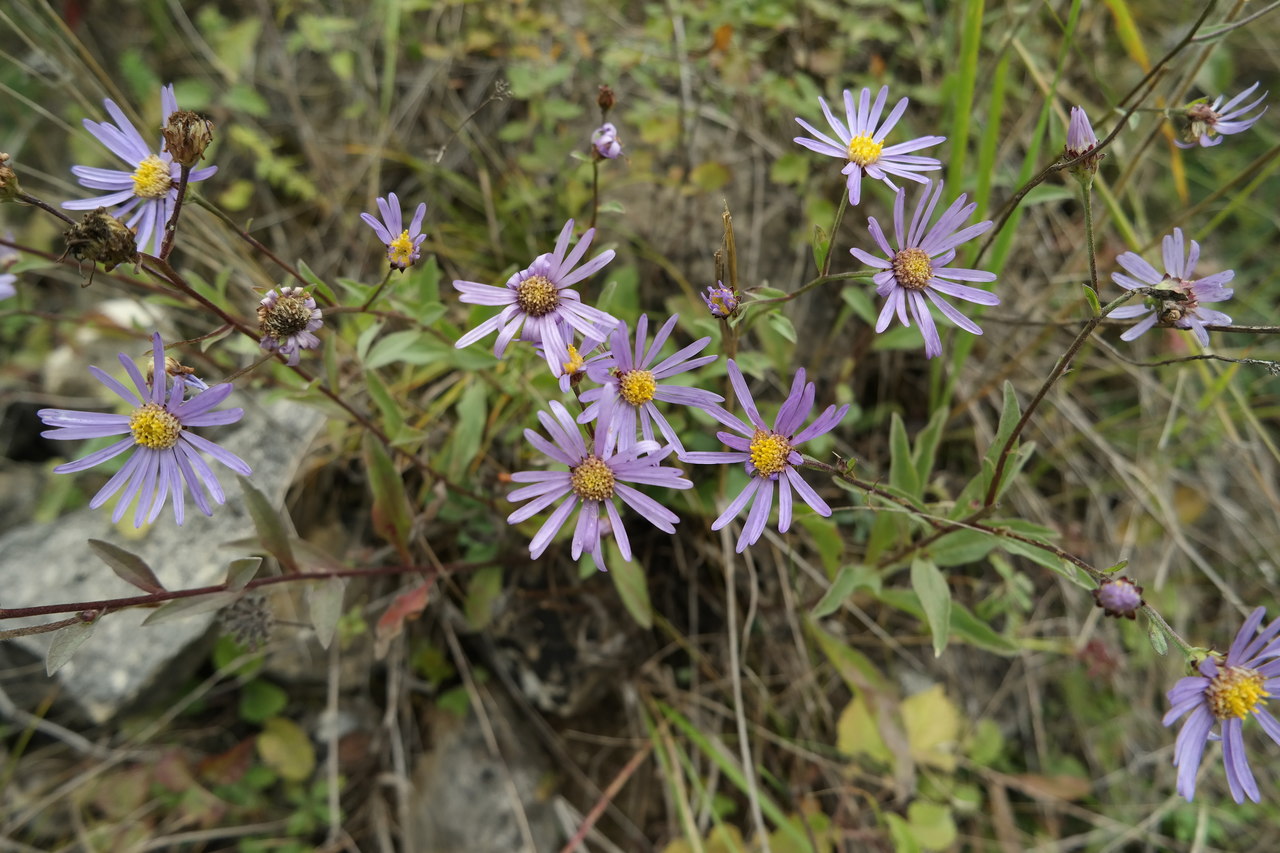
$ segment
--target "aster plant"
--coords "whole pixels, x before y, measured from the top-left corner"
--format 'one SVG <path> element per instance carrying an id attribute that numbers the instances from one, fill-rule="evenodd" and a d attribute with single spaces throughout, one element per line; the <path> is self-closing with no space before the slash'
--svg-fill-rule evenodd
<path id="1" fill-rule="evenodd" d="M 320 340 L 315 334 L 323 325 L 322 314 L 311 294 L 300 287 L 283 287 L 278 290 L 273 289 L 261 300 L 257 311 L 262 335 L 260 345 L 263 350 L 270 352 L 278 352 L 287 357 L 287 363 L 291 366 L 298 364 L 300 359 L 300 350 L 320 347 Z"/>
<path id="2" fill-rule="evenodd" d="M 884 141 L 901 118 L 908 105 L 908 98 L 902 97 L 882 123 L 880 119 L 888 94 L 888 86 L 880 88 L 873 105 L 870 89 L 862 88 L 856 108 L 851 90 L 844 90 L 845 122 L 836 117 L 824 99 L 820 97 L 819 104 L 836 139 L 821 132 L 802 118 L 795 119 L 814 138 L 794 137 L 795 142 L 812 151 L 847 161 L 841 173 L 847 176 L 848 201 L 852 206 L 860 203 L 862 175 L 882 182 L 894 190 L 898 189 L 891 178 L 896 177 L 922 183 L 927 180 L 918 173 L 941 169 L 941 162 L 935 158 L 912 155 L 908 153 L 945 142 L 944 136 L 925 136 L 886 147 Z"/>
<path id="3" fill-rule="evenodd" d="M 530 501 L 507 517 L 510 525 L 522 522 L 560 501 L 530 542 L 530 556 L 535 559 L 541 556 L 577 506 L 579 510 L 572 539 L 571 554 L 575 560 L 588 552 L 599 570 L 607 571 L 601 540 L 606 528 L 612 531 L 624 560 L 631 561 L 632 551 L 615 499 L 623 501 L 661 531 L 674 534 L 678 517 L 661 503 L 634 488 L 634 484 L 687 490 L 693 486 L 678 469 L 659 464 L 673 451 L 652 441 L 637 442 L 625 451 L 617 449 L 608 430 L 597 429 L 589 449 L 573 416 L 557 401 L 550 402 L 551 414 L 539 411 L 538 418 L 551 440 L 528 428 L 524 433 L 528 441 L 549 459 L 568 470 L 516 472 L 510 476 L 514 482 L 531 484 L 512 491 L 508 497 L 512 502 Z"/>
<path id="4" fill-rule="evenodd" d="M 588 423 L 599 418 L 605 397 L 613 399 L 611 422 L 601 421 L 597 429 L 616 430 L 619 449 L 626 450 L 637 443 L 637 432 L 645 441 L 654 441 L 654 424 L 679 455 L 685 452 L 677 433 L 656 406 L 655 401 L 695 407 L 707 410 L 724 398 L 710 391 L 664 382 L 670 378 L 716 361 L 717 355 L 696 356 L 710 343 L 710 336 L 697 340 L 655 365 L 657 358 L 678 320 L 678 315 L 671 316 L 655 334 L 651 345 L 647 349 L 648 315 L 641 315 L 637 324 L 633 350 L 625 322 L 613 329 L 610 358 L 598 361 L 587 370 L 589 378 L 603 387 L 585 392 L 580 399 L 590 404 L 578 418 L 580 423 Z"/>
<path id="5" fill-rule="evenodd" d="M 1234 278 L 1234 271 L 1228 270 L 1199 279 L 1192 278 L 1200 255 L 1200 244 L 1192 239 L 1188 248 L 1181 229 L 1175 228 L 1172 234 L 1162 239 L 1162 255 L 1166 273 L 1162 275 L 1138 254 L 1131 252 L 1122 253 L 1115 260 L 1126 271 L 1111 274 L 1114 282 L 1127 290 L 1146 288 L 1157 290 L 1156 295 L 1145 295 L 1142 304 L 1121 306 L 1112 310 L 1107 316 L 1116 319 L 1142 319 L 1120 335 L 1122 340 L 1133 341 L 1157 324 L 1191 330 L 1202 346 L 1207 346 L 1209 341 L 1207 325 L 1230 325 L 1233 319 L 1223 312 L 1204 307 L 1201 303 L 1213 303 L 1228 300 L 1233 296 L 1234 290 L 1223 286 Z"/>
<path id="6" fill-rule="evenodd" d="M 1251 128 L 1266 112 L 1267 106 L 1253 116 L 1246 117 L 1248 113 L 1258 106 L 1266 96 L 1267 91 L 1247 105 L 1239 105 L 1257 89 L 1260 84 L 1256 82 L 1252 86 L 1223 104 L 1224 95 L 1220 95 L 1210 103 L 1202 100 L 1188 105 L 1183 114 L 1188 123 L 1185 140 L 1175 140 L 1175 145 L 1182 148 L 1211 147 L 1221 144 L 1224 136 L 1241 133 Z"/>
<path id="7" fill-rule="evenodd" d="M 823 516 L 831 516 L 831 509 L 796 470 L 804 461 L 797 449 L 799 445 L 833 430 L 848 412 L 849 406 L 829 406 L 806 427 L 801 428 L 811 413 L 816 393 L 814 383 L 806 383 L 803 367 L 797 371 L 789 394 L 779 410 L 771 429 L 762 418 L 735 361 L 730 359 L 727 363 L 729 377 L 735 393 L 748 417 L 748 424 L 717 405 L 708 409 L 711 415 L 735 433 L 717 432 L 717 437 L 732 450 L 721 452 L 687 452 L 681 455 L 682 461 L 698 464 L 743 463 L 751 480 L 712 524 L 712 530 L 720 530 L 750 504 L 751 510 L 735 546 L 739 554 L 761 537 L 769 519 L 776 484 L 779 495 L 779 532 L 786 533 L 792 521 L 793 491 L 810 507 Z"/>
<path id="8" fill-rule="evenodd" d="M 931 303 L 951 322 L 968 332 L 981 335 L 982 329 L 944 299 L 943 295 L 986 306 L 999 304 L 999 298 L 993 294 L 958 282 L 991 282 L 997 277 L 992 272 L 947 266 L 956 256 L 956 247 L 990 229 L 993 224 L 990 220 L 964 226 L 977 207 L 976 203 L 966 204 L 967 195 L 961 194 L 931 227 L 930 221 L 943 193 L 943 183 L 928 182 L 916 207 L 908 229 L 905 218 L 905 191 L 899 191 L 894 204 L 893 220 L 896 249 L 891 245 L 875 217 L 868 218 L 868 228 L 884 257 L 878 257 L 855 247 L 849 251 L 858 260 L 881 271 L 874 275 L 877 294 L 886 298 L 875 327 L 877 334 L 886 330 L 895 314 L 905 327 L 914 319 L 924 337 L 926 356 L 932 358 L 942 354 L 941 340 L 929 307 Z"/>
<path id="9" fill-rule="evenodd" d="M 386 248 L 386 256 L 391 269 L 402 272 L 420 259 L 420 248 L 426 237 L 421 228 L 426 212 L 425 202 L 419 204 L 408 227 L 404 229 L 400 201 L 395 193 L 391 191 L 386 198 L 380 197 L 375 199 L 381 220 L 366 211 L 360 214 L 362 220 L 372 228 Z"/>
<path id="10" fill-rule="evenodd" d="M 144 248 L 150 240 L 153 254 L 160 255 L 166 223 L 173 214 L 181 168 L 162 144 L 153 150 L 113 100 L 105 99 L 103 103 L 112 121 L 108 123 L 83 119 L 83 125 L 100 142 L 129 166 L 131 172 L 78 165 L 70 169 L 80 184 L 89 189 L 109 191 L 105 195 L 62 203 L 63 208 L 73 210 L 92 210 L 103 206 L 122 219 L 131 212 L 124 224 L 137 230 L 137 245 Z M 161 89 L 162 113 L 166 120 L 179 109 L 172 83 Z M 203 181 L 217 172 L 217 165 L 190 170 L 187 183 Z"/>
<path id="11" fill-rule="evenodd" d="M 1181 678 L 1166 695 L 1172 707 L 1162 719 L 1165 726 L 1187 717 L 1176 739 L 1173 763 L 1178 768 L 1177 792 L 1188 800 L 1194 799 L 1197 773 L 1207 741 L 1220 739 L 1223 744 L 1223 759 L 1229 789 L 1234 800 L 1241 804 L 1246 796 L 1258 803 L 1260 794 L 1246 755 L 1243 739 L 1243 721 L 1250 716 L 1254 716 L 1270 738 L 1280 745 L 1280 723 L 1265 708 L 1266 700 L 1280 691 L 1280 619 L 1274 620 L 1259 633 L 1266 610 L 1260 606 L 1252 612 L 1240 629 L 1225 657 L 1209 655 L 1198 663 L 1198 674 Z M 1213 733 L 1215 725 L 1219 726 L 1220 734 Z"/>
<path id="12" fill-rule="evenodd" d="M 555 376 L 561 376 L 569 359 L 570 328 L 589 338 L 604 339 L 619 322 L 613 316 L 582 303 L 581 296 L 570 287 L 600 270 L 613 259 L 615 253 L 611 248 L 579 266 L 593 239 L 596 229 L 588 229 L 573 249 L 569 251 L 574 221 L 569 219 L 560 233 L 553 251 L 538 256 L 529 267 L 512 275 L 503 288 L 470 281 L 455 280 L 452 285 L 461 293 L 460 302 L 501 307 L 501 312 L 465 334 L 456 342 L 456 347 L 463 348 L 499 330 L 493 353 L 501 359 L 509 343 L 519 335 L 524 339 L 541 345 L 544 357 Z"/>
<path id="13" fill-rule="evenodd" d="M 192 432 L 190 428 L 233 424 L 243 417 L 243 408 L 212 411 L 232 393 L 233 386 L 221 383 L 184 400 L 188 382 L 181 374 L 168 384 L 163 344 L 158 333 L 152 337 L 152 382 L 148 382 L 133 361 L 123 352 L 118 357 L 133 384 L 131 389 L 94 365 L 89 368 L 94 377 L 134 408 L 129 414 L 50 409 L 39 410 L 37 414 L 51 429 L 41 434 L 53 440 L 76 440 L 123 436 L 120 440 L 81 459 L 54 467 L 55 474 L 83 471 L 132 450 L 131 456 L 90 501 L 90 508 L 97 508 L 124 488 L 111 520 L 118 522 L 133 499 L 137 498 L 134 527 L 155 521 L 171 494 L 175 523 L 182 525 L 185 518 L 185 491 L 189 489 L 196 506 L 206 515 L 212 515 L 209 499 L 222 505 L 226 496 L 202 453 L 237 473 L 248 477 L 252 469 L 236 455 Z"/>

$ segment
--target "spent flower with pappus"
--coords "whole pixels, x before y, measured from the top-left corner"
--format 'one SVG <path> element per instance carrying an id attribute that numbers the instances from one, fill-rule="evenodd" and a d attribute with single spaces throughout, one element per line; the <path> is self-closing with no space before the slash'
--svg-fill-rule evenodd
<path id="1" fill-rule="evenodd" d="M 591 141 L 595 152 L 603 159 L 615 159 L 622 154 L 622 145 L 618 139 L 616 127 L 611 122 L 606 122 L 592 133 Z"/>
<path id="2" fill-rule="evenodd" d="M 360 213 L 361 219 L 373 229 L 386 248 L 386 257 L 391 268 L 402 272 L 420 259 L 420 246 L 427 239 L 421 228 L 426 212 L 425 201 L 419 204 L 408 227 L 404 229 L 400 203 L 395 193 L 391 191 L 386 198 L 376 197 L 376 204 L 382 218 L 381 222 L 369 212 Z"/>
<path id="3" fill-rule="evenodd" d="M 735 361 L 731 359 L 727 362 L 729 378 L 735 393 L 748 417 L 748 424 L 718 406 L 707 409 L 720 423 L 737 433 L 717 432 L 717 438 L 732 450 L 725 452 L 686 452 L 680 456 L 682 461 L 698 464 L 743 463 L 751 478 L 749 483 L 712 524 L 712 530 L 720 530 L 751 503 L 751 509 L 735 547 L 739 554 L 761 537 L 769 519 L 776 484 L 779 494 L 779 532 L 787 532 L 792 520 L 793 490 L 809 506 L 823 516 L 831 516 L 831 509 L 796 470 L 804 460 L 796 449 L 799 445 L 833 430 L 848 412 L 849 405 L 828 407 L 806 427 L 801 428 L 812 412 L 816 392 L 814 383 L 806 383 L 804 368 L 797 371 L 789 394 L 779 410 L 771 429 L 762 418 Z"/>
<path id="4" fill-rule="evenodd" d="M 62 203 L 64 209 L 85 210 L 106 207 L 122 219 L 131 212 L 124 224 L 136 230 L 138 247 L 152 243 L 152 254 L 160 254 L 165 226 L 172 214 L 176 200 L 181 167 L 161 144 L 154 149 L 149 146 L 121 109 L 109 98 L 103 102 L 112 121 L 108 123 L 83 119 L 83 125 L 100 142 L 130 167 L 131 172 L 76 165 L 70 170 L 85 188 L 108 191 L 106 195 Z M 179 110 L 171 83 L 161 89 L 162 116 L 166 119 Z M 190 170 L 188 182 L 195 183 L 211 177 L 217 170 L 217 165 Z"/>
<path id="5" fill-rule="evenodd" d="M 1177 792 L 1189 801 L 1194 797 L 1197 773 L 1207 741 L 1222 740 L 1224 766 L 1231 795 L 1238 804 L 1247 796 L 1256 803 L 1260 800 L 1260 794 L 1249 764 L 1243 741 L 1243 722 L 1252 715 L 1272 740 L 1280 745 L 1280 723 L 1265 707 L 1269 698 L 1276 696 L 1280 686 L 1280 619 L 1274 620 L 1259 633 L 1266 610 L 1259 606 L 1246 619 L 1225 656 L 1209 655 L 1197 663 L 1198 674 L 1181 678 L 1167 694 L 1171 707 L 1162 720 L 1166 727 L 1187 716 L 1176 740 L 1173 763 L 1177 768 Z M 1220 726 L 1220 733 L 1213 733 L 1214 725 Z"/>
<path id="6" fill-rule="evenodd" d="M 1073 106 L 1070 112 L 1066 143 L 1064 149 L 1066 157 L 1071 160 L 1084 156 L 1080 162 L 1071 167 L 1072 173 L 1081 178 L 1090 178 L 1097 170 L 1100 160 L 1106 155 L 1102 153 L 1091 153 L 1097 149 L 1098 139 L 1085 112 L 1081 107 Z"/>
<path id="7" fill-rule="evenodd" d="M 581 400 L 589 404 L 577 420 L 584 424 L 600 418 L 603 409 L 602 402 L 606 397 L 612 399 L 611 419 L 598 421 L 597 430 L 616 430 L 618 447 L 624 451 L 635 445 L 639 437 L 646 441 L 655 441 L 654 423 L 668 444 L 680 455 L 685 452 L 677 433 L 656 406 L 655 401 L 695 407 L 708 410 L 724 398 L 710 391 L 665 382 L 672 377 L 698 368 L 717 360 L 717 355 L 696 356 L 712 341 L 709 336 L 697 340 L 655 365 L 657 358 L 678 320 L 678 315 L 671 316 L 656 333 L 647 351 L 648 315 L 641 315 L 637 324 L 633 351 L 627 326 L 624 322 L 614 329 L 611 339 L 611 358 L 597 362 L 588 371 L 589 378 L 602 386 L 582 394 Z"/>
<path id="8" fill-rule="evenodd" d="M 1261 85 L 1257 82 L 1253 85 L 1223 104 L 1224 95 L 1219 95 L 1211 104 L 1202 99 L 1187 106 L 1182 115 L 1187 123 L 1183 140 L 1175 140 L 1175 145 L 1182 148 L 1211 147 L 1220 144 L 1224 136 L 1241 133 L 1251 128 L 1269 108 L 1265 107 L 1252 117 L 1244 117 L 1262 102 L 1268 93 L 1264 93 L 1251 103 L 1243 106 L 1238 106 Z"/>
<path id="9" fill-rule="evenodd" d="M 732 317 L 736 312 L 739 306 L 739 300 L 731 288 L 723 286 L 723 282 L 718 281 L 716 287 L 710 287 L 701 295 L 703 300 L 713 317 L 720 319 L 726 319 Z"/>
<path id="10" fill-rule="evenodd" d="M 560 501 L 530 542 L 530 556 L 535 559 L 541 556 L 575 509 L 580 508 L 572 537 L 571 554 L 576 561 L 584 552 L 590 554 L 598 570 L 606 570 L 601 538 L 606 520 L 624 559 L 630 561 L 633 553 L 615 499 L 620 499 L 661 531 L 674 534 L 678 517 L 656 500 L 635 489 L 634 484 L 679 489 L 693 488 L 679 469 L 660 465 L 673 449 L 650 441 L 638 442 L 627 450 L 618 450 L 606 430 L 597 429 L 589 448 L 572 416 L 558 401 L 551 401 L 551 414 L 539 412 L 538 417 L 551 441 L 529 428 L 524 433 L 528 441 L 540 452 L 569 470 L 516 472 L 510 476 L 514 482 L 531 484 L 512 491 L 507 498 L 513 502 L 530 501 L 507 517 L 508 524 L 518 524 Z"/>
<path id="11" fill-rule="evenodd" d="M 209 498 L 220 505 L 225 502 L 224 492 L 202 454 L 206 454 L 238 474 L 248 476 L 252 471 L 241 458 L 191 431 L 192 427 L 227 425 L 239 421 L 245 412 L 239 408 L 213 411 L 234 389 L 230 384 L 219 384 L 185 399 L 188 383 L 183 376 L 174 377 L 169 384 L 162 341 L 158 333 L 152 338 L 152 382 L 148 383 L 134 362 L 122 352 L 118 357 L 134 386 L 133 390 L 94 365 L 88 369 L 100 382 L 134 408 L 130 414 L 41 409 L 37 414 L 51 429 L 41 435 L 54 440 L 81 440 L 121 435 L 125 438 L 78 460 L 54 467 L 55 474 L 83 471 L 131 450 L 133 454 L 90 501 L 90 508 L 98 508 L 124 487 L 111 520 L 118 522 L 136 496 L 135 527 L 156 520 L 171 493 L 175 522 L 181 526 L 185 517 L 185 491 L 189 489 L 195 504 L 206 515 L 212 515 Z"/>
<path id="12" fill-rule="evenodd" d="M 290 367 L 299 363 L 301 349 L 314 349 L 320 347 L 320 340 L 315 334 L 323 325 L 322 314 L 312 295 L 301 287 L 283 287 L 278 290 L 272 289 L 260 302 L 257 311 L 262 337 L 260 343 L 262 349 L 269 352 L 279 352 L 287 357 Z"/>
<path id="13" fill-rule="evenodd" d="M 1129 251 L 1117 256 L 1117 262 L 1128 274 L 1117 272 L 1111 274 L 1114 282 L 1127 290 L 1146 288 L 1157 292 L 1145 295 L 1142 304 L 1119 306 L 1106 315 L 1114 319 L 1144 318 L 1120 335 L 1123 341 L 1132 341 L 1157 324 L 1191 330 L 1202 346 L 1207 346 L 1209 341 L 1207 325 L 1230 325 L 1233 319 L 1223 312 L 1203 307 L 1201 303 L 1214 303 L 1231 299 L 1235 290 L 1223 286 L 1234 279 L 1234 271 L 1228 270 L 1199 279 L 1193 279 L 1194 269 L 1200 257 L 1200 245 L 1193 239 L 1187 249 L 1182 230 L 1176 227 L 1171 235 L 1166 235 L 1162 241 L 1162 255 L 1166 273 L 1162 275 L 1138 254 Z"/>
<path id="14" fill-rule="evenodd" d="M 845 122 L 836 117 L 824 99 L 820 97 L 819 104 L 836 139 L 832 139 L 801 118 L 795 120 L 815 138 L 795 137 L 795 142 L 812 151 L 848 161 L 841 173 L 847 176 L 848 201 L 854 206 L 860 203 L 862 175 L 881 181 L 894 190 L 898 189 L 891 178 L 896 177 L 922 183 L 927 179 L 918 173 L 941 169 L 941 162 L 935 158 L 913 155 L 909 153 L 944 142 L 945 136 L 925 136 L 886 147 L 884 141 L 903 115 L 910 100 L 902 97 L 882 123 L 880 119 L 888 94 L 888 86 L 883 86 L 872 104 L 870 89 L 862 88 L 856 108 L 852 91 L 844 90 Z"/>
<path id="15" fill-rule="evenodd" d="M 910 326 L 909 313 L 921 330 L 928 359 L 942 354 L 941 340 L 929 306 L 931 302 L 951 322 L 968 332 L 981 335 L 982 329 L 945 300 L 940 294 L 986 306 L 1000 304 L 997 295 L 957 282 L 990 282 L 996 278 L 995 273 L 946 265 L 956 257 L 956 247 L 986 232 L 994 224 L 989 220 L 964 226 L 977 207 L 976 203 L 965 204 L 967 195 L 961 194 L 933 225 L 929 224 L 943 193 L 943 183 L 927 182 L 908 227 L 905 218 L 905 191 L 899 191 L 894 203 L 893 220 L 897 250 L 892 247 L 875 217 L 868 218 L 868 228 L 884 257 L 880 258 L 857 248 L 850 249 L 851 254 L 863 263 L 882 271 L 874 275 L 877 293 L 886 299 L 875 325 L 877 334 L 886 330 L 895 314 L 904 326 Z"/>
<path id="16" fill-rule="evenodd" d="M 619 322 L 613 316 L 583 303 L 578 292 L 568 288 L 598 271 L 613 259 L 615 253 L 611 248 L 577 267 L 593 241 L 595 228 L 587 230 L 572 251 L 568 250 L 575 222 L 569 219 L 560 233 L 553 252 L 539 255 L 529 267 L 512 275 L 503 288 L 462 280 L 453 281 L 463 303 L 502 307 L 501 312 L 462 336 L 455 345 L 460 349 L 498 331 L 493 353 L 501 359 L 507 347 L 517 336 L 541 346 L 544 358 L 555 376 L 561 376 L 570 358 L 571 329 L 588 338 L 605 339 Z"/>

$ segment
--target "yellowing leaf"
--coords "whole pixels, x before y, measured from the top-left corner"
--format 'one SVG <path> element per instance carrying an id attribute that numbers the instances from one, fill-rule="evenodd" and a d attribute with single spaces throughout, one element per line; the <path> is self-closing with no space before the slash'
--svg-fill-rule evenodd
<path id="1" fill-rule="evenodd" d="M 837 724 L 837 749 L 842 753 L 853 757 L 866 756 L 876 761 L 887 763 L 892 762 L 892 756 L 865 701 L 860 697 L 855 697 L 842 711 Z"/>
<path id="2" fill-rule="evenodd" d="M 911 756 L 917 764 L 932 766 L 945 771 L 953 771 L 956 765 L 956 751 L 960 728 L 959 714 L 955 706 L 946 696 L 942 685 L 936 685 L 904 700 L 901 706 L 901 713 L 910 748 Z"/>
<path id="3" fill-rule="evenodd" d="M 278 773 L 281 778 L 290 781 L 305 781 L 315 768 L 316 756 L 310 740 L 304 731 L 292 720 L 282 717 L 275 717 L 265 721 L 263 729 L 257 740 L 258 752 L 264 762 Z"/>
<path id="4" fill-rule="evenodd" d="M 924 850 L 937 851 L 949 848 L 956 841 L 957 831 L 950 808 L 942 805 L 918 800 L 908 806 L 908 820 L 911 833 L 914 838 Z"/>

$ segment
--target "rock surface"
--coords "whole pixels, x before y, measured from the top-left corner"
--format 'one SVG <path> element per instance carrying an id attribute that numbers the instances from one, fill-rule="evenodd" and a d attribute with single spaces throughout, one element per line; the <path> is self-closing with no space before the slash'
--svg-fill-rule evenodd
<path id="1" fill-rule="evenodd" d="M 88 548 L 88 538 L 105 540 L 144 558 L 167 589 L 192 588 L 223 583 L 229 561 L 248 555 L 222 546 L 255 533 L 233 473 L 213 464 L 227 496 L 227 504 L 213 507 L 213 517 L 205 517 L 188 498 L 185 525 L 176 527 L 168 505 L 154 524 L 135 533 L 128 513 L 119 526 L 110 522 L 114 500 L 98 510 L 81 509 L 50 522 L 24 525 L 0 536 L 0 606 L 8 608 L 125 597 L 142 593 L 122 580 Z M 104 723 L 154 685 L 176 679 L 169 666 L 193 642 L 204 634 L 217 614 L 206 613 L 144 627 L 140 625 L 150 611 L 135 609 L 109 614 L 100 621 L 93 635 L 56 674 L 66 696 L 91 722 Z M 208 437 L 243 458 L 253 468 L 252 483 L 279 507 L 310 443 L 325 422 L 324 413 L 284 399 L 259 406 L 242 394 L 235 402 L 246 408 L 246 417 L 236 426 L 207 431 Z M 20 637 L 15 644 L 43 660 L 56 633 Z M 58 616 L 6 621 L 2 627 L 15 628 L 66 617 Z"/>

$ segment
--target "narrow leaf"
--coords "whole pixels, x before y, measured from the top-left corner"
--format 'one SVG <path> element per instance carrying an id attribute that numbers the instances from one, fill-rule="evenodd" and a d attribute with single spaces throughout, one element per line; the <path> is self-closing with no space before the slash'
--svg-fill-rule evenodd
<path id="1" fill-rule="evenodd" d="M 937 449 L 941 439 L 943 428 L 947 421 L 949 413 L 947 406 L 942 406 L 936 412 L 924 429 L 917 435 L 914 449 L 912 453 L 912 460 L 918 481 L 922 486 L 927 485 L 934 466 Z"/>
<path id="2" fill-rule="evenodd" d="M 1148 634 L 1153 648 L 1158 655 L 1163 656 L 1167 653 L 1168 647 L 1167 638 L 1161 628 L 1154 621 L 1149 623 Z"/>
<path id="3" fill-rule="evenodd" d="M 235 601 L 240 595 L 235 592 L 218 592 L 205 595 L 171 601 L 165 604 L 153 612 L 143 621 L 142 625 L 153 625 L 177 619 L 219 610 Z"/>
<path id="4" fill-rule="evenodd" d="M 332 577 L 308 585 L 306 592 L 310 619 L 321 647 L 327 649 L 332 641 L 338 622 L 342 614 L 342 606 L 346 583 L 344 578 Z"/>
<path id="5" fill-rule="evenodd" d="M 843 602 L 853 591 L 862 586 L 879 588 L 879 578 L 867 565 L 855 564 L 842 567 L 830 587 L 811 611 L 812 618 L 823 618 L 836 611 Z"/>
<path id="6" fill-rule="evenodd" d="M 226 584 L 228 591 L 240 591 L 255 577 L 262 563 L 262 557 L 250 557 L 233 560 L 229 563 L 227 573 Z"/>
<path id="7" fill-rule="evenodd" d="M 374 513 L 379 533 L 386 537 L 402 554 L 408 551 L 408 541 L 412 524 L 412 513 L 402 478 L 382 443 L 370 433 L 365 433 L 363 445 L 363 454 L 374 503 Z"/>
<path id="8" fill-rule="evenodd" d="M 89 539 L 88 543 L 90 547 L 121 579 L 148 593 L 164 592 L 164 588 L 146 562 L 136 555 L 117 546 L 101 540 Z"/>
<path id="9" fill-rule="evenodd" d="M 51 676 L 66 664 L 80 646 L 90 638 L 96 629 L 97 619 L 72 624 L 58 630 L 54 635 L 46 656 L 46 674 Z"/>
<path id="10" fill-rule="evenodd" d="M 911 583 L 923 609 L 931 631 L 935 656 L 940 656 L 947 644 L 950 632 L 951 610 L 951 592 L 945 576 L 932 561 L 917 558 L 911 562 Z"/>
<path id="11" fill-rule="evenodd" d="M 644 569 L 639 561 L 623 561 L 620 554 L 615 554 L 616 545 L 611 542 L 610 567 L 609 575 L 615 586 L 627 611 L 637 624 L 646 629 L 650 629 L 653 624 L 653 612 Z"/>
<path id="12" fill-rule="evenodd" d="M 890 485 L 915 498 L 920 497 L 921 487 L 913 463 L 910 445 L 904 423 L 898 413 L 894 412 L 891 419 L 890 440 Z"/>
<path id="13" fill-rule="evenodd" d="M 246 506 L 253 521 L 263 548 L 278 560 L 283 570 L 290 574 L 298 573 L 299 569 L 292 553 L 289 542 L 290 536 L 280 515 L 267 499 L 265 495 L 246 478 L 238 475 L 238 479 L 245 498 Z"/>
<path id="14" fill-rule="evenodd" d="M 494 605 L 502 593 L 503 581 L 503 569 L 499 566 L 490 566 L 477 570 L 468 582 L 464 608 L 468 627 L 474 631 L 481 631 L 487 627 L 493 619 Z"/>

